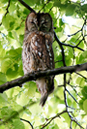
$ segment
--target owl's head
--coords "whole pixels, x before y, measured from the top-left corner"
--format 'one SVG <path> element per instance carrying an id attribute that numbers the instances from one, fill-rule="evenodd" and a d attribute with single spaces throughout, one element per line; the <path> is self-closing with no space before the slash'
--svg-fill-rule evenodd
<path id="1" fill-rule="evenodd" d="M 28 32 L 35 31 L 49 32 L 53 31 L 53 24 L 52 19 L 50 15 L 51 14 L 45 13 L 37 13 L 31 12 L 27 17 L 25 24 L 25 30 L 30 31 Z"/>

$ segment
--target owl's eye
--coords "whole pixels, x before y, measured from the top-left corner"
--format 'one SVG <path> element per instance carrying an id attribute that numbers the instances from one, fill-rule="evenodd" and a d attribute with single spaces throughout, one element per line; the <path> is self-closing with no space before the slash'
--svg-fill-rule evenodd
<path id="1" fill-rule="evenodd" d="M 37 19 L 30 19 L 30 23 L 33 24 L 35 24 L 36 26 L 37 22 Z"/>
<path id="2" fill-rule="evenodd" d="M 45 21 L 41 24 L 47 24 L 49 22 Z"/>
<path id="3" fill-rule="evenodd" d="M 43 26 L 47 26 L 48 22 L 49 21 L 43 21 L 42 24 Z"/>
<path id="4" fill-rule="evenodd" d="M 48 27 L 47 26 L 47 22 L 45 21 L 41 23 L 41 27 L 44 28 Z"/>
<path id="5" fill-rule="evenodd" d="M 48 22 L 46 21 L 42 21 L 40 28 L 40 31 L 44 31 L 48 32 L 49 31 Z"/>
<path id="6" fill-rule="evenodd" d="M 37 22 L 36 24 L 35 20 L 30 20 L 31 25 L 31 27 L 32 25 L 31 30 L 34 30 L 38 28 L 37 26 Z"/>
<path id="7" fill-rule="evenodd" d="M 33 20 L 30 20 L 30 23 L 35 24 Z"/>
<path id="8" fill-rule="evenodd" d="M 33 21 L 30 23 L 35 23 Z"/>

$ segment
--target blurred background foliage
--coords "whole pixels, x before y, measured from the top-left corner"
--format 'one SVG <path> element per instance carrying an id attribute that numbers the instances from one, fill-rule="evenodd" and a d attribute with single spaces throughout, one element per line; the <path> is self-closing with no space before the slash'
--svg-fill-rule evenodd
<path id="1" fill-rule="evenodd" d="M 40 99 L 40 95 L 37 89 L 35 82 L 31 81 L 24 84 L 21 89 L 19 86 L 8 90 L 0 94 L 0 129 L 32 129 L 30 128 L 38 129 L 43 128 L 46 123 L 52 120 L 45 128 L 46 129 L 75 129 L 73 128 L 80 129 L 80 124 L 84 128 L 86 128 L 87 122 L 87 71 L 80 71 L 82 72 L 70 74 L 72 73 L 66 74 L 66 81 L 65 79 L 67 91 L 64 92 L 64 75 L 56 75 L 54 81 L 55 85 L 55 89 L 53 93 L 49 97 L 44 107 L 42 109 L 38 102 L 34 104 L 31 103 Z M 24 0 L 27 4 L 37 12 L 42 11 L 40 12 L 45 12 L 49 13 L 52 17 L 56 33 L 58 37 L 62 44 L 64 51 L 64 57 L 66 66 L 70 66 L 87 62 L 87 0 Z M 5 82 L 13 80 L 24 75 L 22 65 L 22 50 L 24 34 L 25 20 L 30 11 L 25 7 L 17 0 L 0 0 L 0 85 L 5 83 Z M 54 52 L 55 68 L 59 68 L 64 66 L 62 51 L 58 43 L 54 37 L 53 48 Z M 56 115 L 66 109 L 68 109 L 66 113 L 64 113 L 58 117 Z M 77 122 L 73 121 L 69 115 L 70 114 Z M 23 120 L 28 120 L 33 126 L 33 128 L 30 124 Z M 65 92 L 67 98 L 65 98 L 64 94 Z M 67 105 L 65 104 L 67 99 Z"/>

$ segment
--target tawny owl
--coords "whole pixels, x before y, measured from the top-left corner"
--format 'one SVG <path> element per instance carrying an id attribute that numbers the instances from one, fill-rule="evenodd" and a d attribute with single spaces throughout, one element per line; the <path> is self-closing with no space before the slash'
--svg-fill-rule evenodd
<path id="1" fill-rule="evenodd" d="M 22 54 L 23 66 L 24 74 L 26 74 L 30 72 L 39 71 L 51 69 L 55 68 L 54 67 L 54 56 L 52 46 L 54 34 L 53 29 L 53 24 L 51 16 L 47 13 L 36 13 L 32 12 L 27 16 L 25 24 L 25 32 L 23 44 L 23 50 Z M 45 103 L 49 94 L 53 92 L 54 86 L 54 76 L 49 76 L 47 77 L 42 77 L 37 79 L 36 81 L 37 87 L 40 93 L 41 93 L 41 97 L 40 104 L 43 106 Z"/>

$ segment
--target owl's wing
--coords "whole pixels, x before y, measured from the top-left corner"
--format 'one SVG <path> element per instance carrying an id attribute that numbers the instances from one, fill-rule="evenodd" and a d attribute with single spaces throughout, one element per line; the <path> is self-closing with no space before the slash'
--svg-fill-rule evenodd
<path id="1" fill-rule="evenodd" d="M 34 60 L 35 64 L 34 62 L 35 67 L 35 71 L 38 70 L 43 70 L 50 69 L 54 68 L 54 57 L 52 47 L 52 43 L 51 38 L 48 37 L 48 38 L 43 35 L 38 34 L 34 34 L 34 36 L 32 36 L 30 44 L 30 53 L 32 53 Z"/>
<path id="2" fill-rule="evenodd" d="M 24 74 L 26 74 L 30 72 L 36 71 L 36 59 L 35 52 L 33 52 L 35 48 L 34 44 L 33 44 L 32 40 L 34 36 L 34 34 L 30 33 L 32 34 L 27 35 L 24 37 L 23 48 L 22 54 L 23 66 Z"/>

